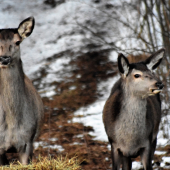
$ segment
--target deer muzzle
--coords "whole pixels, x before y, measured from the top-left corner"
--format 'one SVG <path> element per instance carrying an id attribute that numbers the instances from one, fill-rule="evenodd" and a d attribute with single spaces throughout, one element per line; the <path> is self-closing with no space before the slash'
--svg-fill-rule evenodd
<path id="1" fill-rule="evenodd" d="M 162 82 L 156 82 L 155 84 L 155 88 L 151 88 L 149 89 L 151 93 L 156 94 L 162 92 L 162 90 L 164 86 Z"/>
<path id="2" fill-rule="evenodd" d="M 11 63 L 11 57 L 9 56 L 2 56 L 1 58 L 0 56 L 0 61 L 1 65 L 7 65 Z"/>
<path id="3" fill-rule="evenodd" d="M 157 87 L 160 89 L 163 89 L 164 86 L 162 82 L 156 82 L 155 85 Z"/>

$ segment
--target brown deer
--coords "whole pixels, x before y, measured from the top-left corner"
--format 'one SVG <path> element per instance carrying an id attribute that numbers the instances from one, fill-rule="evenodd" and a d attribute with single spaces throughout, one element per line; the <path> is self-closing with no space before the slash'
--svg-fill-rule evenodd
<path id="1" fill-rule="evenodd" d="M 152 161 L 157 141 L 157 135 L 161 118 L 161 103 L 160 99 L 159 94 L 162 90 L 163 86 L 162 82 L 154 75 L 153 70 L 155 70 L 161 62 L 164 55 L 165 49 L 161 49 L 142 62 L 130 64 L 127 58 L 123 54 L 119 54 L 118 59 L 118 66 L 121 77 L 115 84 L 112 89 L 109 97 L 105 104 L 103 112 L 103 120 L 105 128 L 109 141 L 111 145 L 112 165 L 112 170 L 119 170 L 121 166 L 123 170 L 130 170 L 132 165 L 131 159 L 140 155 L 143 165 L 145 170 L 152 170 Z"/>
<path id="2" fill-rule="evenodd" d="M 20 56 L 20 43 L 27 37 L 32 33 L 34 26 L 34 17 L 29 17 L 20 23 L 19 27 L 14 29 L 0 29 L 0 165 L 9 164 L 5 153 L 9 152 L 14 150 L 19 153 L 19 159 L 22 164 L 28 164 L 32 157 L 33 151 L 33 141 L 38 135 L 43 118 L 43 114 L 44 114 L 42 101 L 39 95 L 33 86 L 31 81 L 26 76 L 23 71 L 22 62 Z"/>

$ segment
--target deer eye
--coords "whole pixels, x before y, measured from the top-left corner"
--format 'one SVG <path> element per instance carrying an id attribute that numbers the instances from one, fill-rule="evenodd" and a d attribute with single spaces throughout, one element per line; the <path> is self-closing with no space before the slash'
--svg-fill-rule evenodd
<path id="1" fill-rule="evenodd" d="M 22 41 L 17 41 L 16 43 L 17 47 L 21 42 Z"/>
<path id="2" fill-rule="evenodd" d="M 135 74 L 134 77 L 137 78 L 141 77 L 141 75 L 139 74 Z"/>

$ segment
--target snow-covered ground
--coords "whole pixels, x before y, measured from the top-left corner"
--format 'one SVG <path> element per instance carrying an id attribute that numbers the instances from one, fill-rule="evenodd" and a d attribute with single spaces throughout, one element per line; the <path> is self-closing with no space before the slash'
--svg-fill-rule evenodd
<path id="1" fill-rule="evenodd" d="M 53 144 L 55 145 L 50 145 L 46 142 L 41 141 L 37 142 L 34 142 L 34 148 L 35 150 L 40 146 L 44 148 L 52 149 L 56 149 L 60 152 L 64 151 L 64 149 L 61 145 Z M 58 140 L 57 138 L 50 138 L 47 140 L 54 142 Z"/>

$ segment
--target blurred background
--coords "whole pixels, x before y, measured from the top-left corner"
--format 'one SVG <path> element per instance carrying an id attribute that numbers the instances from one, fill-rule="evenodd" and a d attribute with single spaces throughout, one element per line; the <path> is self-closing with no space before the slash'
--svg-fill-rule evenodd
<path id="1" fill-rule="evenodd" d="M 109 95 L 112 86 L 119 77 L 117 66 L 117 57 L 120 52 L 129 57 L 129 60 L 132 62 L 146 59 L 149 55 L 161 48 L 165 46 L 166 50 L 165 58 L 158 70 L 156 72 L 164 83 L 165 87 L 161 95 L 162 99 L 162 120 L 158 137 L 158 142 L 153 163 L 154 169 L 170 169 L 170 143 L 169 139 L 170 117 L 170 78 L 169 74 L 170 52 L 170 0 L 26 0 L 0 0 L 0 28 L 16 28 L 22 20 L 30 16 L 34 16 L 35 20 L 35 27 L 31 36 L 21 44 L 21 57 L 26 75 L 32 79 L 33 83 L 39 92 L 43 100 L 45 111 L 45 118 L 41 134 L 34 144 L 34 161 L 38 158 L 39 154 L 42 156 L 50 156 L 55 158 L 60 155 L 70 157 L 77 156 L 81 163 L 82 169 L 87 170 L 107 170 L 111 168 L 111 162 L 110 147 L 104 129 L 102 121 L 102 113 L 103 107 Z M 139 157 L 133 161 L 133 169 L 142 169 Z M 15 158 L 14 154 L 11 159 Z"/>

